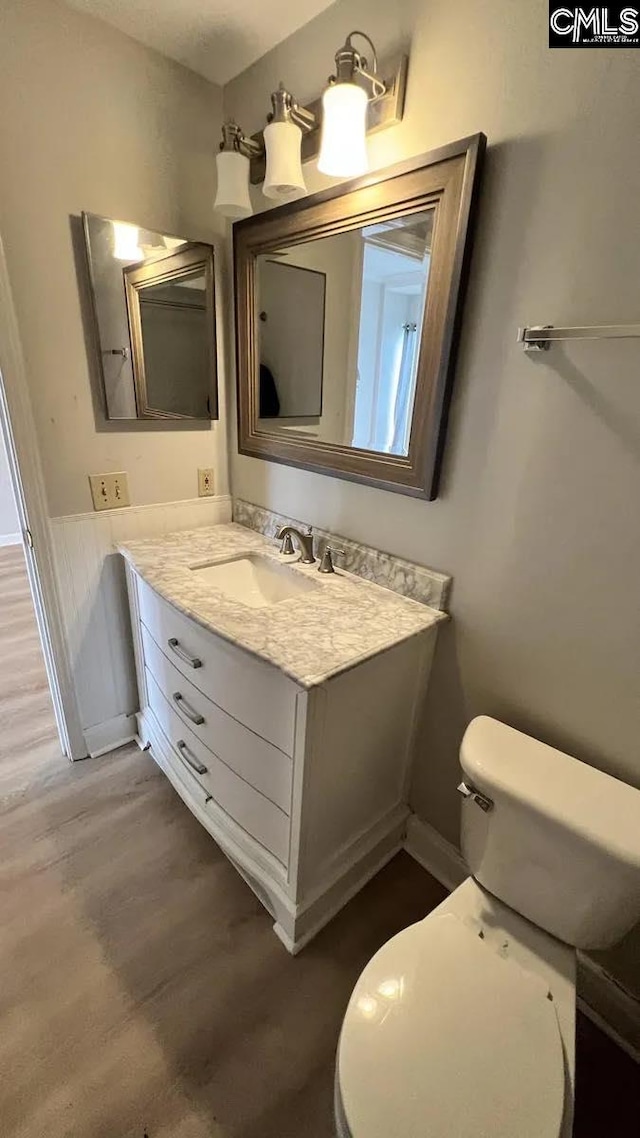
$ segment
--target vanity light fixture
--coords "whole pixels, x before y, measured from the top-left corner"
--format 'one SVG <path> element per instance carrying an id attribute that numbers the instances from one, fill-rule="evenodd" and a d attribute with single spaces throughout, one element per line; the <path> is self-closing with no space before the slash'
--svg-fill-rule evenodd
<path id="1" fill-rule="evenodd" d="M 113 258 L 129 263 L 144 261 L 144 253 L 139 244 L 139 227 L 132 224 L 113 221 Z"/>
<path id="2" fill-rule="evenodd" d="M 336 74 L 331 77 L 322 98 L 322 130 L 318 169 L 323 173 L 336 177 L 355 177 L 365 173 L 369 168 L 366 144 L 368 105 L 387 94 L 387 85 L 377 74 L 377 54 L 374 44 L 366 33 L 353 30 L 335 56 Z M 354 36 L 362 37 L 371 47 L 372 69 L 370 72 L 368 60 L 354 48 L 351 41 Z"/>
<path id="3" fill-rule="evenodd" d="M 406 55 L 397 56 L 379 73 L 376 49 L 369 35 L 353 30 L 335 56 L 336 73 L 330 77 L 324 94 L 306 106 L 300 105 L 283 83 L 271 96 L 272 108 L 264 130 L 248 138 L 233 120 L 223 125 L 223 137 L 217 157 L 218 186 L 214 208 L 233 221 L 253 214 L 248 185 L 262 183 L 265 196 L 274 200 L 287 201 L 307 193 L 301 163 L 319 154 L 318 170 L 336 178 L 356 177 L 369 169 L 366 145 L 366 134 L 400 122 L 403 116 L 408 60 Z M 355 37 L 363 38 L 369 46 L 371 62 L 352 45 Z"/>
<path id="4" fill-rule="evenodd" d="M 249 157 L 260 155 L 263 147 L 257 142 L 245 136 L 236 122 L 230 121 L 222 126 L 223 138 L 216 158 L 217 174 L 217 191 L 214 208 L 224 216 L 236 220 L 251 215 L 253 210 L 249 194 Z"/>

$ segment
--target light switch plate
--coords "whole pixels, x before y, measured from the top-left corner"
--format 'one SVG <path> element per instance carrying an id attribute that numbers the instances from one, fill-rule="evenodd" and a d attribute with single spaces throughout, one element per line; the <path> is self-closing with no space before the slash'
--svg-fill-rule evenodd
<path id="1" fill-rule="evenodd" d="M 130 505 L 130 498 L 128 484 L 128 477 L 126 472 L 116 472 L 93 475 L 89 475 L 89 479 L 94 508 L 97 511 L 126 507 Z"/>
<path id="2" fill-rule="evenodd" d="M 215 494 L 214 483 L 214 468 L 198 468 L 198 492 L 199 496 L 211 496 Z"/>

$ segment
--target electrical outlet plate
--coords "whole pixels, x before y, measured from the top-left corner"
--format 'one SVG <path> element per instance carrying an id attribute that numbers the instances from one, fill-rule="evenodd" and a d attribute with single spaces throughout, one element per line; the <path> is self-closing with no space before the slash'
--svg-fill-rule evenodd
<path id="1" fill-rule="evenodd" d="M 89 475 L 89 480 L 94 508 L 97 511 L 126 507 L 130 505 L 130 501 L 127 472 L 116 472 L 94 475 Z"/>
<path id="2" fill-rule="evenodd" d="M 214 485 L 214 468 L 198 468 L 198 492 L 199 496 L 211 496 L 215 494 Z"/>

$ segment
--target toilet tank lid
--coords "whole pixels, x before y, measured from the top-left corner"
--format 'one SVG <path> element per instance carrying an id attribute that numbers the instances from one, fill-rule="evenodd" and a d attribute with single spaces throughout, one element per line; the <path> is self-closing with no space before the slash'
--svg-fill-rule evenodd
<path id="1" fill-rule="evenodd" d="M 463 738 L 460 751 L 461 764 L 468 781 L 491 798 L 502 794 L 520 802 L 589 842 L 634 869 L 640 869 L 640 791 L 613 777 L 492 718 L 481 715 L 470 722 Z"/>

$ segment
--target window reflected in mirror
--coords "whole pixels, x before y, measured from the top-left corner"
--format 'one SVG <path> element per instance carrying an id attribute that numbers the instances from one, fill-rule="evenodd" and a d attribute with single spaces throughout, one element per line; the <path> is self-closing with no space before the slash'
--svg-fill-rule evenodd
<path id="1" fill-rule="evenodd" d="M 284 247 L 257 258 L 257 309 L 260 429 L 305 437 L 384 454 L 408 455 L 430 264 L 434 210 L 430 209 L 299 244 Z"/>

